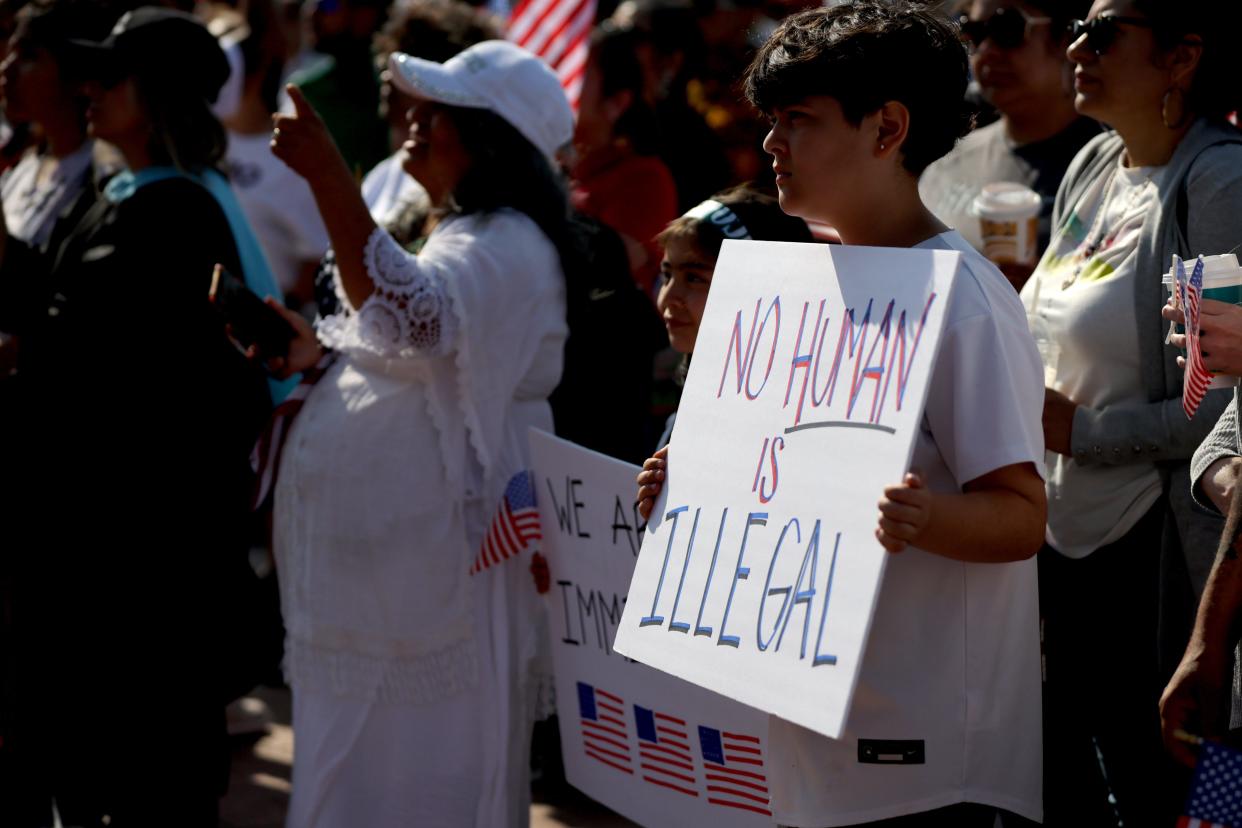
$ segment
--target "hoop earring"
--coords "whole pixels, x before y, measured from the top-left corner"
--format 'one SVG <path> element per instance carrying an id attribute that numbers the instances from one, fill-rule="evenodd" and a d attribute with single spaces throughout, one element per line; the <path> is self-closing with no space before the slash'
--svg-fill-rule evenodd
<path id="1" fill-rule="evenodd" d="M 1189 118 L 1185 100 L 1185 93 L 1179 88 L 1175 86 L 1169 88 L 1164 94 L 1161 103 L 1161 117 L 1162 123 L 1167 129 L 1174 130 L 1178 129 L 1185 125 Z M 1176 92 L 1177 102 L 1178 118 L 1171 122 L 1169 115 L 1169 102 Z"/>

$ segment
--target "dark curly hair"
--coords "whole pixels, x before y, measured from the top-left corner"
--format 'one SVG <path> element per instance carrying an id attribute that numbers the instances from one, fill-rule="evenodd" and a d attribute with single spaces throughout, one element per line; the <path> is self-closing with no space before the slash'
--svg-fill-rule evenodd
<path id="1" fill-rule="evenodd" d="M 1194 114 L 1213 120 L 1222 121 L 1231 113 L 1242 109 L 1242 59 L 1234 42 L 1238 28 L 1242 23 L 1242 10 L 1237 0 L 1133 0 L 1133 10 L 1152 20 L 1154 34 L 1158 48 L 1164 51 L 1170 51 L 1189 37 L 1197 37 L 1203 42 L 1203 51 L 1187 97 L 1187 105 Z"/>
<path id="2" fill-rule="evenodd" d="M 890 101 L 901 102 L 910 113 L 909 131 L 902 146 L 903 166 L 917 176 L 932 162 L 945 155 L 972 126 L 972 112 L 965 102 L 968 73 L 967 53 L 954 26 L 928 7 L 905 1 L 857 0 L 851 3 L 801 12 L 784 20 L 763 45 L 745 73 L 745 96 L 765 114 L 815 95 L 827 95 L 838 101 L 847 120 L 855 125 Z"/>

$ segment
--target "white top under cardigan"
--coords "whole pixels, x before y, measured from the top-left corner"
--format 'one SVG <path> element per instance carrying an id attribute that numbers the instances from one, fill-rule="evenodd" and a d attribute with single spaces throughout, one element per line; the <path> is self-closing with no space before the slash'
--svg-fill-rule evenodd
<path id="1" fill-rule="evenodd" d="M 1118 160 L 1113 171 L 1089 188 L 1054 234 L 1048 251 L 1020 293 L 1035 332 L 1056 344 L 1044 350 L 1045 371 L 1052 376 L 1049 385 L 1078 403 L 1096 410 L 1116 404 L 1143 405 L 1147 400 L 1133 297 L 1139 279 L 1151 275 L 1138 273 L 1139 244 L 1144 222 L 1158 204 L 1158 184 L 1164 168 L 1128 168 Z M 1066 557 L 1081 558 L 1123 537 L 1160 498 L 1163 483 L 1155 461 L 1081 465 L 1074 457 L 1048 451 L 1048 501 L 1047 543 Z"/>
<path id="2" fill-rule="evenodd" d="M 552 430 L 547 397 L 559 381 L 566 335 L 564 282 L 556 249 L 529 218 L 510 209 L 492 213 L 448 217 L 438 225 L 417 257 L 406 252 L 381 229 L 366 244 L 365 264 L 377 290 L 359 309 L 321 320 L 319 336 L 342 356 L 313 388 L 287 439 L 275 495 L 275 540 L 287 637 L 287 670 L 296 697 L 299 688 L 414 707 L 434 704 L 481 683 L 495 704 L 479 712 L 485 739 L 500 754 L 525 731 L 533 690 L 528 668 L 538 645 L 538 602 L 524 556 L 472 576 L 469 568 L 509 478 L 528 466 L 527 431 L 532 426 Z M 514 793 L 526 777 L 498 759 L 488 776 L 478 824 L 510 824 Z"/>

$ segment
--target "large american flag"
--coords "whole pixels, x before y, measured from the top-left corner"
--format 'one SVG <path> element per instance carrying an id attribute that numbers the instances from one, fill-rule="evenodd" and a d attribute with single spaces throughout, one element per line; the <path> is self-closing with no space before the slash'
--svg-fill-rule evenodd
<path id="1" fill-rule="evenodd" d="M 518 0 L 511 13 L 507 29 L 507 38 L 541 57 L 557 74 L 572 106 L 576 112 L 586 66 L 590 35 L 596 12 L 596 0 Z"/>
<path id="2" fill-rule="evenodd" d="M 1237 828 L 1242 825 L 1242 752 L 1206 741 L 1200 745 L 1199 755 L 1184 816 L 1178 821 L 1178 828 Z"/>
<path id="3" fill-rule="evenodd" d="M 699 725 L 698 732 L 707 783 L 708 802 L 714 805 L 750 811 L 770 817 L 769 794 L 764 767 L 762 745 L 759 737 L 722 731 Z"/>
<path id="4" fill-rule="evenodd" d="M 517 473 L 509 481 L 471 570 L 472 575 L 513 557 L 530 547 L 532 543 L 542 539 L 539 516 L 536 506 L 533 478 L 530 472 L 525 470 Z"/>
<path id="5" fill-rule="evenodd" d="M 584 682 L 577 682 L 577 688 L 583 749 L 586 756 L 614 769 L 632 775 L 632 758 L 626 723 L 624 719 L 624 702 L 620 697 Z"/>
<path id="6" fill-rule="evenodd" d="M 1201 255 L 1196 261 L 1191 277 L 1187 280 L 1182 260 L 1177 258 L 1175 264 L 1175 274 L 1180 303 L 1185 315 L 1186 349 L 1183 396 L 1182 401 L 1183 409 L 1189 419 L 1193 417 L 1212 380 L 1212 376 L 1203 363 L 1199 340 L 1200 306 L 1203 279 L 1204 261 Z"/>
<path id="7" fill-rule="evenodd" d="M 643 781 L 693 797 L 698 797 L 697 782 L 685 720 L 635 705 L 634 711 Z"/>

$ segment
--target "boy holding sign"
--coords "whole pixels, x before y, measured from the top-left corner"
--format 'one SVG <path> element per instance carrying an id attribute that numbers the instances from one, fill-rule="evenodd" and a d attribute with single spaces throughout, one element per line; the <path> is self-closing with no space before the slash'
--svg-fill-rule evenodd
<path id="1" fill-rule="evenodd" d="M 956 32 L 932 13 L 909 4 L 861 0 L 832 8 L 811 10 L 787 18 L 761 49 L 745 77 L 748 97 L 773 123 L 763 147 L 773 156 L 781 207 L 788 213 L 834 226 L 848 245 L 958 250 L 962 254 L 913 460 L 914 472 L 882 493 L 875 537 L 894 556 L 888 562 L 849 718 L 840 739 L 831 739 L 773 717 L 769 745 L 772 810 L 779 824 L 808 828 L 851 825 L 992 827 L 998 812 L 1041 819 L 1040 679 L 1035 555 L 1043 540 L 1046 503 L 1043 484 L 1043 371 L 1018 298 L 999 271 L 929 212 L 918 197 L 917 179 L 925 166 L 948 151 L 970 121 L 963 108 L 968 62 Z M 663 480 L 664 458 L 650 458 L 639 478 L 642 506 L 648 513 Z"/>

